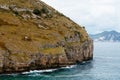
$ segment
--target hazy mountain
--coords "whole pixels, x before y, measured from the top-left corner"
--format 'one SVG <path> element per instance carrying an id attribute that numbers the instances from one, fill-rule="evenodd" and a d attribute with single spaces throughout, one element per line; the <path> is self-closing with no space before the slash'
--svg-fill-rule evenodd
<path id="1" fill-rule="evenodd" d="M 104 31 L 104 32 L 92 35 L 90 35 L 91 37 L 94 41 L 98 41 L 111 42 L 120 42 L 120 33 L 116 31 Z"/>

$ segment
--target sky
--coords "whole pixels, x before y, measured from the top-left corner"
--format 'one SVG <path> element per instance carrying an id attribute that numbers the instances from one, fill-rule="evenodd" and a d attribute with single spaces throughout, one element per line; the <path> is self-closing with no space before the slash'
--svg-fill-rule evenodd
<path id="1" fill-rule="evenodd" d="M 71 18 L 71 19 L 77 23 L 82 26 L 85 26 L 86 29 L 89 34 L 93 34 L 98 33 L 105 31 L 108 31 L 115 30 L 119 32 L 120 32 L 120 0 L 41 0 L 45 2 L 56 9 L 60 12 Z"/>

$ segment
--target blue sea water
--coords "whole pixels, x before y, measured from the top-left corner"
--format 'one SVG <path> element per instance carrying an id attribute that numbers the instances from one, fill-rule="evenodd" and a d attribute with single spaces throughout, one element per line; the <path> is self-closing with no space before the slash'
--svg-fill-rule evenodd
<path id="1" fill-rule="evenodd" d="M 63 68 L 50 70 L 38 71 L 25 72 L 22 74 L 0 75 L 0 80 L 120 80 L 120 43 L 111 43 L 97 42 L 95 43 L 94 44 L 94 59 L 92 61 L 84 62 L 83 64 L 73 65 L 70 67 L 65 67 Z"/>

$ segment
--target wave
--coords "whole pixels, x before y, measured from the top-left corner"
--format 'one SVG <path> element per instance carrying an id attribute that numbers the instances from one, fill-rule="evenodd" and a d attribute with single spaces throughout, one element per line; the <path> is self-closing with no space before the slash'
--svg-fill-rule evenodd
<path id="1" fill-rule="evenodd" d="M 59 68 L 61 69 L 70 69 L 76 67 L 76 65 L 71 65 L 69 66 Z"/>
<path id="2" fill-rule="evenodd" d="M 73 68 L 77 65 L 72 65 L 64 67 L 54 69 L 50 69 L 42 70 L 31 70 L 28 72 L 24 72 L 21 74 L 27 74 L 38 73 L 51 72 L 58 71 L 56 70 L 63 69 L 68 69 Z"/>
<path id="3" fill-rule="evenodd" d="M 24 72 L 21 74 L 25 74 L 38 73 L 48 72 L 52 72 L 58 69 L 47 69 L 45 70 L 31 70 L 28 72 Z"/>

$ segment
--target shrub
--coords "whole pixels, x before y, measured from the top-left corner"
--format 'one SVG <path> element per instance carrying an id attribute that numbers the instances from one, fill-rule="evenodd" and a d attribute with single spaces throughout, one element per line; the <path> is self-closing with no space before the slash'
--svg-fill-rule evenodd
<path id="1" fill-rule="evenodd" d="M 12 12 L 16 15 L 18 15 L 20 14 L 16 11 L 14 11 Z"/>
<path id="2" fill-rule="evenodd" d="M 41 10 L 42 13 L 48 13 L 49 12 L 47 8 L 44 6 L 43 7 Z"/>
<path id="3" fill-rule="evenodd" d="M 81 27 L 84 29 L 85 29 L 85 26 Z"/>
<path id="4" fill-rule="evenodd" d="M 41 15 L 41 11 L 38 9 L 34 9 L 33 12 L 35 15 Z"/>
<path id="5" fill-rule="evenodd" d="M 51 14 L 47 14 L 48 19 L 49 18 L 52 18 L 54 16 Z"/>

